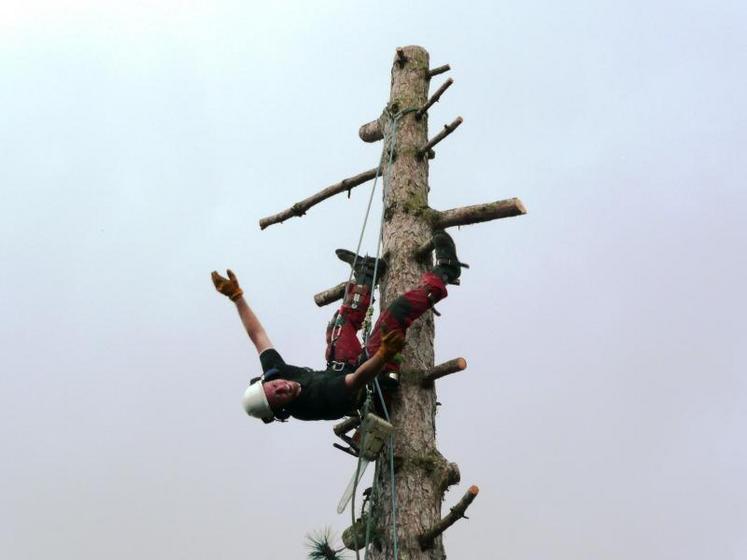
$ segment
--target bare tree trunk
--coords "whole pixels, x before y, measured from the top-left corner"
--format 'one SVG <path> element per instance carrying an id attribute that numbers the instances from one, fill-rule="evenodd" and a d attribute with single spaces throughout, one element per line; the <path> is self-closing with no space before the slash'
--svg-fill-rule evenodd
<path id="1" fill-rule="evenodd" d="M 377 462 L 376 478 L 380 492 L 372 498 L 373 547 L 370 552 L 372 560 L 442 560 L 446 558 L 440 534 L 460 519 L 479 491 L 474 485 L 445 517 L 441 519 L 441 506 L 446 489 L 460 481 L 458 465 L 447 461 L 436 448 L 435 437 L 436 392 L 434 380 L 466 368 L 466 360 L 458 358 L 434 368 L 434 314 L 428 311 L 409 328 L 400 378 L 400 389 L 392 397 L 390 414 L 395 428 L 394 461 L 394 495 L 388 454 L 383 454 Z M 429 79 L 450 69 L 449 65 L 429 70 L 429 55 L 422 47 L 410 46 L 397 49 L 392 71 L 390 102 L 379 118 L 361 127 L 359 135 L 366 143 L 384 139 L 386 143 L 380 166 L 383 175 L 384 197 L 383 251 L 389 262 L 388 273 L 381 279 L 382 307 L 418 284 L 421 274 L 431 266 L 432 229 L 465 225 L 525 214 L 527 210 L 518 198 L 440 211 L 428 207 L 428 161 L 433 155 L 431 148 L 446 137 L 463 122 L 460 116 L 428 142 L 428 109 L 451 84 L 450 79 L 428 100 Z M 262 219 L 259 224 L 262 229 L 290 218 L 303 216 L 308 209 L 322 201 L 373 178 L 376 174 L 376 168 L 335 184 L 277 214 Z M 361 548 L 365 540 L 366 520 L 360 519 L 343 533 L 344 544 L 349 548 Z M 343 297 L 344 283 L 315 295 L 317 305 L 326 305 Z M 334 432 L 339 435 L 350 428 L 344 421 Z"/>
<path id="2" fill-rule="evenodd" d="M 434 363 L 434 315 L 429 311 L 408 329 L 401 386 L 393 399 L 390 412 L 395 428 L 395 470 L 399 558 L 411 560 L 439 560 L 445 557 L 440 536 L 429 550 L 422 551 L 418 536 L 439 522 L 444 491 L 450 472 L 452 481 L 457 467 L 449 465 L 436 448 L 435 437 L 436 392 L 433 384 L 425 388 L 405 372 L 430 369 Z M 382 306 L 386 306 L 398 295 L 415 286 L 428 265 L 411 258 L 414 251 L 431 237 L 431 226 L 428 220 L 428 158 L 418 157 L 417 151 L 427 142 L 427 116 L 418 120 L 414 112 L 408 112 L 401 117 L 396 127 L 396 138 L 392 137 L 393 121 L 385 118 L 384 126 L 388 145 L 382 164 L 388 162 L 390 149 L 395 148 L 392 167 L 384 166 L 385 215 L 384 230 L 384 252 L 388 254 L 388 272 L 382 285 Z M 402 49 L 406 61 L 398 54 L 392 67 L 392 83 L 389 110 L 392 114 L 409 109 L 420 109 L 428 100 L 429 72 L 429 54 L 422 47 L 410 46 Z M 381 548 L 372 547 L 369 556 L 375 560 L 393 558 L 391 483 L 389 466 L 386 454 L 381 455 L 377 471 L 380 491 L 374 512 Z"/>

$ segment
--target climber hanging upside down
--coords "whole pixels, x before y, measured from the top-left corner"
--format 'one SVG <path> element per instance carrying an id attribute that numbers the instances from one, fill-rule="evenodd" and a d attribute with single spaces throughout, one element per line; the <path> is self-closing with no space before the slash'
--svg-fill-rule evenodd
<path id="1" fill-rule="evenodd" d="M 463 264 L 458 261 L 453 240 L 444 230 L 436 230 L 433 235 L 436 263 L 432 270 L 423 274 L 417 287 L 396 298 L 381 314 L 367 341 L 365 352 L 356 334 L 363 324 L 373 291 L 375 258 L 359 257 L 349 251 L 338 249 L 337 256 L 353 267 L 353 280 L 347 284 L 341 308 L 335 314 L 327 329 L 326 369 L 322 371 L 288 365 L 274 347 L 260 322 L 245 300 L 236 275 L 228 269 L 226 279 L 214 271 L 211 277 L 216 289 L 235 303 L 243 325 L 258 353 L 263 372 L 262 376 L 252 380 L 243 397 L 243 405 L 248 414 L 269 423 L 276 419 L 285 420 L 291 416 L 301 420 L 335 420 L 350 414 L 361 404 L 364 387 L 381 372 L 397 372 L 399 367 L 393 358 L 404 346 L 406 329 L 422 314 L 447 295 L 446 283 L 457 284 Z M 385 272 L 385 263 L 379 260 L 377 277 Z"/>

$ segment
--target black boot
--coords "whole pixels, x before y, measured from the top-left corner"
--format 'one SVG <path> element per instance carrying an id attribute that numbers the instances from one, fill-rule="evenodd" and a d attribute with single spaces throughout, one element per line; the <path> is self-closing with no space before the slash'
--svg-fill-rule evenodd
<path id="1" fill-rule="evenodd" d="M 433 272 L 440 276 L 448 284 L 458 285 L 462 267 L 469 268 L 467 264 L 459 261 L 457 256 L 454 242 L 450 235 L 444 230 L 434 230 L 433 239 L 436 260 Z"/>
<path id="2" fill-rule="evenodd" d="M 362 257 L 355 254 L 354 252 L 343 249 L 337 249 L 336 254 L 339 259 L 349 264 L 353 268 L 355 284 L 367 285 L 372 289 L 374 271 L 376 267 L 376 284 L 378 284 L 379 279 L 386 273 L 386 262 L 378 258 L 378 269 L 376 266 L 376 258 L 372 257 Z"/>

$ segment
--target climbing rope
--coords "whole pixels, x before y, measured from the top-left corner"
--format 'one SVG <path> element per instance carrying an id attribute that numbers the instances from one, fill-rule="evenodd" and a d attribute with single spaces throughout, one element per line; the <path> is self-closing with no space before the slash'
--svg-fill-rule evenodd
<path id="1" fill-rule="evenodd" d="M 356 521 L 355 516 L 355 496 L 357 492 L 358 478 L 360 475 L 362 455 L 359 451 L 354 480 L 353 492 L 351 498 L 351 517 L 352 521 L 351 526 L 353 529 L 353 537 L 356 553 L 357 560 L 360 560 L 358 545 L 357 532 L 355 525 Z M 370 395 L 367 395 L 361 413 L 361 421 L 365 418 L 368 413 L 370 402 Z M 361 437 L 359 449 L 362 450 L 366 448 L 364 447 L 367 434 L 363 431 L 361 431 Z"/>
<path id="2" fill-rule="evenodd" d="M 383 170 L 381 165 L 387 146 L 384 141 L 379 166 L 375 175 L 368 202 L 361 231 L 355 253 L 354 261 L 351 267 L 348 283 L 352 280 L 366 228 L 378 179 Z M 390 140 L 389 159 L 387 163 L 387 167 L 391 167 L 396 145 L 396 137 L 399 120 L 406 114 L 417 111 L 417 108 L 410 108 L 404 109 L 392 116 L 388 108 L 385 111 L 390 118 L 392 125 L 390 136 Z M 374 268 L 373 281 L 372 286 L 375 287 L 378 273 L 378 266 L 380 254 L 383 243 L 384 208 L 382 207 L 376 257 Z M 364 331 L 364 341 L 366 340 L 371 328 L 369 324 L 368 332 Z M 382 200 L 384 200 L 386 193 L 382 192 Z M 372 290 L 372 297 L 371 306 L 374 303 Z"/>
<path id="3" fill-rule="evenodd" d="M 394 559 L 398 559 L 397 510 L 396 482 L 394 475 L 394 437 L 391 433 L 388 444 L 388 458 L 390 473 L 392 508 L 392 534 Z M 377 460 L 375 467 L 374 481 L 368 503 L 368 512 L 366 520 L 366 525 L 364 551 L 364 560 L 367 558 L 370 542 L 371 528 L 373 516 L 373 505 L 378 497 L 379 464 Z M 354 489 L 351 505 L 351 516 L 353 531 L 353 537 L 356 554 L 356 558 L 360 560 L 357 537 L 358 533 L 355 523 L 355 494 L 357 490 L 357 481 L 360 470 L 361 459 L 359 455 L 356 471 Z M 378 380 L 374 380 L 373 384 L 379 398 L 385 418 L 389 423 L 390 419 L 388 412 Z M 363 409 L 363 417 L 367 414 L 370 404 L 372 391 L 369 389 Z M 364 449 L 366 433 L 362 432 L 360 448 Z M 365 509 L 361 510 L 361 519 L 365 513 Z"/>
<path id="4" fill-rule="evenodd" d="M 408 113 L 417 111 L 416 107 L 402 110 L 395 115 L 392 115 L 387 108 L 386 112 L 389 116 L 392 122 L 390 139 L 389 159 L 386 167 L 390 168 L 393 160 L 396 144 L 396 137 L 399 121 L 401 117 Z M 375 288 L 378 275 L 378 268 L 381 251 L 383 247 L 383 236 L 384 216 L 385 208 L 382 204 L 377 249 L 372 282 L 372 295 L 371 304 L 368 310 L 371 310 L 374 302 L 373 293 Z M 368 316 L 363 334 L 364 346 L 368 339 L 371 329 L 371 322 Z M 373 189 L 372 191 L 366 216 L 366 221 L 368 218 L 368 211 L 370 211 L 371 200 L 373 196 Z M 382 202 L 385 200 L 386 193 L 382 191 Z M 386 149 L 386 142 L 383 147 L 382 158 Z M 363 231 L 359 240 L 359 249 L 363 234 Z M 356 250 L 356 259 L 360 251 Z M 352 268 L 351 270 L 351 279 L 352 277 Z"/>
<path id="5" fill-rule="evenodd" d="M 367 560 L 367 558 L 370 542 L 371 529 L 373 513 L 373 504 L 378 498 L 378 485 L 379 467 L 378 462 L 375 463 L 374 480 L 369 500 L 368 517 L 367 516 L 365 539 L 364 560 Z"/>
<path id="6" fill-rule="evenodd" d="M 397 496 L 394 469 L 394 433 L 390 434 L 388 446 L 388 452 L 391 492 L 392 514 L 392 528 L 393 558 L 396 560 L 398 557 L 398 544 L 397 521 Z M 374 380 L 374 384 L 385 416 L 386 421 L 390 422 L 390 418 L 378 380 Z"/>
<path id="7" fill-rule="evenodd" d="M 397 505 L 396 483 L 394 472 L 394 433 L 389 435 L 388 454 L 392 507 L 392 529 L 393 559 L 398 560 Z M 375 301 L 374 294 L 378 272 L 378 265 L 383 243 L 384 209 L 382 205 L 376 256 L 372 281 L 371 298 L 363 330 L 364 352 L 371 330 L 372 307 Z M 383 170 L 381 165 L 387 146 L 384 141 L 379 166 L 375 175 L 355 255 L 347 285 L 351 282 L 357 262 L 367 224 L 378 179 Z M 395 151 L 398 124 L 401 117 L 408 113 L 417 111 L 416 107 L 405 109 L 393 115 L 387 107 L 386 112 L 391 121 L 389 155 L 387 167 L 391 167 Z M 377 496 L 379 471 L 377 460 L 374 475 L 374 483 L 369 501 L 369 511 L 366 523 L 366 527 L 364 551 L 364 559 L 367 558 L 370 541 L 370 534 L 374 501 Z M 362 458 L 359 454 L 356 468 L 351 506 L 351 513 L 356 559 L 360 560 L 357 536 L 355 513 L 355 497 Z M 374 379 L 373 384 L 379 399 L 386 421 L 391 422 L 378 380 Z M 362 410 L 361 421 L 366 417 L 371 401 L 371 390 L 367 388 L 367 396 Z M 362 431 L 361 436 L 360 449 L 364 449 L 366 433 Z M 385 200 L 386 193 L 382 191 L 382 200 Z M 365 514 L 362 509 L 361 517 Z"/>

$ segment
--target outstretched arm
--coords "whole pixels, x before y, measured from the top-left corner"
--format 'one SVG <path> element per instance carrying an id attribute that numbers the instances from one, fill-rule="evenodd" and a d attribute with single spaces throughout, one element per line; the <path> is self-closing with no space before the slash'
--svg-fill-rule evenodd
<path id="1" fill-rule="evenodd" d="M 241 295 L 235 302 L 240 318 L 245 329 L 259 354 L 267 349 L 272 348 L 272 343 L 259 320 L 244 298 Z"/>
<path id="2" fill-rule="evenodd" d="M 395 355 L 401 351 L 405 343 L 405 335 L 400 331 L 391 331 L 382 337 L 381 344 L 376 353 L 357 368 L 355 372 L 346 375 L 345 380 L 346 385 L 352 390 L 356 391 L 361 388 L 374 379 L 385 365 L 393 359 Z"/>
<path id="3" fill-rule="evenodd" d="M 258 353 L 260 354 L 265 350 L 272 347 L 272 343 L 257 317 L 247 303 L 243 296 L 243 291 L 240 287 L 236 276 L 231 270 L 227 270 L 228 279 L 223 277 L 215 271 L 212 272 L 211 277 L 217 291 L 231 299 L 235 304 L 243 325 Z"/>

